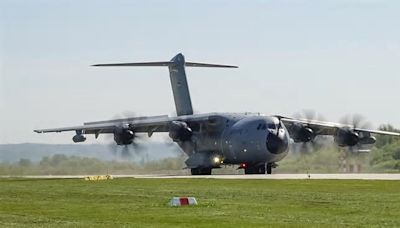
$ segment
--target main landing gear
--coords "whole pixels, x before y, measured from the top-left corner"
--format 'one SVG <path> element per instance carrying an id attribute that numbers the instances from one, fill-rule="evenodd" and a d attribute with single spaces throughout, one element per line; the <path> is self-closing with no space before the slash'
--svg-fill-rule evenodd
<path id="1" fill-rule="evenodd" d="M 276 168 L 278 166 L 274 163 L 263 163 L 265 164 L 253 165 L 249 165 L 245 167 L 241 167 L 239 168 L 243 168 L 245 172 L 245 174 L 272 174 L 272 168 Z M 198 167 L 200 168 L 191 168 L 191 174 L 194 175 L 211 175 L 212 171 L 212 168 L 202 167 Z"/>
<path id="2" fill-rule="evenodd" d="M 194 175 L 211 175 L 212 169 L 213 168 L 192 168 L 191 170 L 191 174 Z"/>
<path id="3" fill-rule="evenodd" d="M 272 170 L 273 164 L 271 163 L 267 163 L 266 168 L 266 173 L 268 174 L 272 174 Z"/>
<path id="4" fill-rule="evenodd" d="M 272 174 L 272 168 L 275 168 L 276 165 L 273 163 L 266 163 L 268 164 L 263 164 L 254 166 L 250 166 L 243 169 L 245 169 L 245 174 Z"/>

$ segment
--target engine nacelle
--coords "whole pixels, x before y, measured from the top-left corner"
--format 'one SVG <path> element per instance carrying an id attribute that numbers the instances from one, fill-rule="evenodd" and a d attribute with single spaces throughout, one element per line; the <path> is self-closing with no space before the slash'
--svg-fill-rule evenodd
<path id="1" fill-rule="evenodd" d="M 182 141 L 180 142 L 190 140 L 191 136 L 192 138 L 193 133 L 192 129 L 187 125 L 187 123 L 179 121 L 174 121 L 170 124 L 169 131 L 169 137 L 175 142 Z"/>
<path id="2" fill-rule="evenodd" d="M 302 124 L 294 124 L 291 126 L 291 130 L 293 133 L 291 136 L 294 141 L 294 142 L 298 143 L 299 142 L 308 142 L 314 139 L 315 137 L 314 132 L 310 127 L 301 125 Z"/>
<path id="3" fill-rule="evenodd" d="M 339 128 L 336 133 L 335 137 L 334 138 L 335 142 L 341 147 L 344 147 L 349 146 L 349 147 L 357 145 L 360 141 L 359 134 L 351 129 L 349 128 Z"/>
<path id="4" fill-rule="evenodd" d="M 72 139 L 74 143 L 77 143 L 86 141 L 86 137 L 85 136 L 81 134 L 78 134 L 74 136 L 73 137 Z"/>
<path id="5" fill-rule="evenodd" d="M 114 141 L 115 141 L 117 145 L 127 145 L 132 144 L 135 137 L 135 135 L 133 131 L 128 129 L 119 129 L 115 131 L 114 132 Z"/>
<path id="6" fill-rule="evenodd" d="M 375 144 L 376 140 L 376 138 L 372 136 L 368 136 L 370 137 L 366 137 L 360 138 L 359 143 L 362 144 Z"/>

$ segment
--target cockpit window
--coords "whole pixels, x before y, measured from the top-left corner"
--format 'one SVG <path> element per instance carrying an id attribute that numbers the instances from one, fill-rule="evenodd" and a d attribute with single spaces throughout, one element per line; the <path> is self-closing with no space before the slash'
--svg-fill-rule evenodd
<path id="1" fill-rule="evenodd" d="M 274 130 L 277 129 L 277 124 L 273 123 L 267 123 L 269 124 L 264 123 L 260 123 L 260 125 L 259 123 L 256 129 L 259 130 L 267 130 L 267 128 L 270 129 Z"/>

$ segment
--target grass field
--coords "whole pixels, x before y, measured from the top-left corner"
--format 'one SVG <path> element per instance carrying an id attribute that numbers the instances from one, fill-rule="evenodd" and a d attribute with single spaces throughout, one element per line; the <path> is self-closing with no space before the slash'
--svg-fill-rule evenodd
<path id="1" fill-rule="evenodd" d="M 345 226 L 383 226 L 400 227 L 400 181 L 300 180 L 224 180 L 202 179 L 138 179 L 128 178 L 105 181 L 91 182 L 80 180 L 38 180 L 16 179 L 0 179 L 0 227 L 16 226 L 87 227 L 97 226 L 110 227 L 120 226 L 137 227 L 227 227 L 305 226 L 330 227 Z M 166 205 L 172 196 L 193 196 L 197 198 L 199 205 L 186 207 L 174 208 Z"/>

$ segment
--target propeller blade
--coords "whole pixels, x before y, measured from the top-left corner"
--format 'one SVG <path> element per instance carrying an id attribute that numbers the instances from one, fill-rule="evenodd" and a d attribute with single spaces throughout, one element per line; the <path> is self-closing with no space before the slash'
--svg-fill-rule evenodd
<path id="1" fill-rule="evenodd" d="M 320 121 L 324 121 L 325 119 L 322 115 L 311 109 L 307 109 L 293 115 L 294 117 L 299 119 L 304 120 L 308 123 L 312 123 L 311 122 L 316 120 Z M 318 137 L 314 137 L 308 142 L 302 142 L 300 146 L 299 147 L 299 151 L 301 154 L 305 154 L 314 152 L 319 147 L 324 144 L 316 142 L 319 140 Z"/>
<path id="2" fill-rule="evenodd" d="M 144 137 L 133 132 L 133 137 L 132 142 L 131 144 L 123 145 L 117 145 L 115 141 L 114 140 L 114 134 L 108 134 L 106 137 L 113 140 L 112 141 L 110 145 L 110 149 L 113 154 L 117 156 L 122 156 L 120 157 L 126 158 L 134 156 L 144 156 L 143 152 L 145 148 L 143 146 L 142 147 L 138 141 L 143 141 Z M 122 120 L 135 117 L 135 113 L 130 111 L 126 111 L 119 115 L 115 115 L 113 119 L 120 119 Z M 116 125 L 124 129 L 128 127 L 129 128 L 128 124 L 130 123 L 122 121 Z"/>
<path id="3" fill-rule="evenodd" d="M 371 123 L 368 121 L 367 121 L 365 117 L 359 114 L 355 114 L 351 115 L 347 115 L 341 118 L 339 122 L 346 125 L 351 126 L 351 129 L 371 129 L 372 127 Z M 367 147 L 358 143 L 356 145 L 349 147 L 348 148 L 349 151 L 355 153 L 353 152 L 358 153 L 358 151 L 365 151 Z M 362 135 L 358 136 L 361 137 L 362 137 Z"/>

